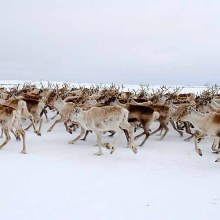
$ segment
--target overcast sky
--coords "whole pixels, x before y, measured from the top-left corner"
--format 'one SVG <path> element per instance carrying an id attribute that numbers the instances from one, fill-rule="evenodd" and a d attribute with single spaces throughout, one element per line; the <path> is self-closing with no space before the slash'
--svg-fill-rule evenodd
<path id="1" fill-rule="evenodd" d="M 189 85 L 220 84 L 220 0 L 107 0 L 39 0 L 35 1 L 25 0 L 0 0 L 0 79 L 52 80 L 60 80 L 76 82 L 109 83 L 122 83 L 133 84 L 140 83 L 163 84 L 185 84 Z"/>

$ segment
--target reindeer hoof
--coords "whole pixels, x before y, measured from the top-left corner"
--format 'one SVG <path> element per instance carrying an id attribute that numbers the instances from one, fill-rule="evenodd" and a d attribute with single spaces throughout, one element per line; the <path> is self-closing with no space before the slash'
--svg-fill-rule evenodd
<path id="1" fill-rule="evenodd" d="M 26 154 L 28 153 L 24 150 L 22 150 L 21 152 L 22 154 Z"/>
<path id="2" fill-rule="evenodd" d="M 112 147 L 110 153 L 111 154 L 116 150 L 114 149 L 116 148 Z"/>
<path id="3" fill-rule="evenodd" d="M 77 142 L 73 141 L 70 141 L 69 144 L 75 144 Z"/>
<path id="4" fill-rule="evenodd" d="M 21 138 L 20 137 L 16 137 L 16 141 L 21 141 Z"/>
<path id="5" fill-rule="evenodd" d="M 136 155 L 137 153 L 137 148 L 132 148 L 132 150 Z"/>
<path id="6" fill-rule="evenodd" d="M 220 158 L 219 158 L 214 161 L 216 162 L 220 162 Z"/>
<path id="7" fill-rule="evenodd" d="M 70 130 L 67 131 L 71 134 L 72 134 L 72 131 Z"/>
<path id="8" fill-rule="evenodd" d="M 214 154 L 219 154 L 219 152 L 215 151 L 211 152 Z"/>
<path id="9" fill-rule="evenodd" d="M 196 152 L 201 156 L 202 156 L 202 151 L 200 149 Z"/>
<path id="10" fill-rule="evenodd" d="M 108 149 L 110 149 L 110 144 L 108 143 L 104 143 L 103 146 L 104 147 Z"/>
<path id="11" fill-rule="evenodd" d="M 99 151 L 98 153 L 94 153 L 94 155 L 99 156 L 103 155 L 102 151 L 101 154 Z"/>
<path id="12" fill-rule="evenodd" d="M 190 139 L 186 138 L 185 140 L 184 138 L 184 141 L 189 142 Z"/>

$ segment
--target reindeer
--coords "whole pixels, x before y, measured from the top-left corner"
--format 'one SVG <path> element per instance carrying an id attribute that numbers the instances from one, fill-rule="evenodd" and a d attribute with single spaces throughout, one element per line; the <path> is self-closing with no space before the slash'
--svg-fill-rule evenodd
<path id="1" fill-rule="evenodd" d="M 34 121 L 36 124 L 39 123 L 38 134 L 41 135 L 41 130 L 43 119 L 41 118 L 41 114 L 42 110 L 45 114 L 45 111 L 43 111 L 44 110 L 45 102 L 43 99 L 44 98 L 38 98 L 40 99 L 35 98 L 31 98 L 31 96 L 27 97 L 29 98 L 24 97 L 23 99 L 27 104 L 28 111 L 31 113 L 34 119 Z M 28 130 L 32 125 L 33 127 L 33 123 L 32 123 L 24 130 Z"/>
<path id="2" fill-rule="evenodd" d="M 214 141 L 212 145 L 212 150 L 217 153 L 220 152 L 220 149 L 218 149 L 218 145 L 220 140 L 220 113 L 210 113 L 204 114 L 196 111 L 196 110 L 189 106 L 190 107 L 185 108 L 181 115 L 179 115 L 177 119 L 183 121 L 188 121 L 193 124 L 193 126 L 200 132 L 198 132 L 194 135 L 195 145 L 195 149 L 197 153 L 201 156 L 202 156 L 202 152 L 198 145 L 198 139 L 202 137 L 207 136 L 214 138 Z"/>
<path id="3" fill-rule="evenodd" d="M 80 138 L 85 134 L 86 130 L 90 130 L 94 131 L 97 137 L 97 141 L 99 149 L 99 151 L 95 154 L 99 156 L 103 154 L 101 148 L 103 146 L 104 146 L 101 141 L 102 132 L 112 130 L 119 134 L 117 136 L 113 143 L 110 147 L 111 151 L 110 152 L 111 155 L 114 151 L 115 150 L 115 146 L 121 133 L 121 129 L 123 129 L 127 131 L 128 137 L 128 144 L 131 148 L 134 153 L 137 153 L 137 150 L 133 143 L 133 128 L 129 125 L 128 120 L 128 116 L 129 112 L 124 108 L 119 106 L 106 106 L 104 107 L 93 107 L 86 111 L 85 111 L 80 108 L 76 107 L 71 115 L 71 120 L 78 122 L 81 126 L 81 131 L 80 135 L 73 140 L 68 143 L 73 144 Z"/>
<path id="4" fill-rule="evenodd" d="M 47 132 L 51 132 L 56 124 L 59 123 L 64 122 L 65 127 L 67 132 L 72 133 L 72 131 L 68 128 L 67 124 L 69 120 L 70 115 L 73 111 L 76 105 L 75 104 L 71 102 L 67 102 L 63 101 L 59 96 L 56 100 L 53 100 L 53 102 L 48 103 L 48 106 L 54 108 L 56 108 L 59 114 L 59 117 L 48 130 Z"/>
<path id="5" fill-rule="evenodd" d="M 164 134 L 162 135 L 160 139 L 162 140 L 165 137 L 169 130 L 168 125 L 169 121 L 170 121 L 173 127 L 180 135 L 181 136 L 184 134 L 176 128 L 174 123 L 171 118 L 171 116 L 173 112 L 172 108 L 166 105 L 162 104 L 152 104 L 151 101 L 149 101 L 141 103 L 137 103 L 136 101 L 132 100 L 130 102 L 131 104 L 143 106 L 143 105 L 151 108 L 158 112 L 160 115 L 158 119 L 159 123 L 160 121 L 160 126 L 154 131 L 150 134 L 152 135 L 163 129 L 165 130 Z"/>
<path id="6" fill-rule="evenodd" d="M 39 136 L 41 135 L 39 131 L 36 128 L 33 115 L 28 111 L 27 104 L 24 100 L 23 101 L 21 97 L 19 98 L 17 98 L 5 101 L 3 104 L 14 108 L 20 111 L 21 113 L 21 117 L 24 118 L 29 118 L 34 128 L 34 132 Z"/>
<path id="7" fill-rule="evenodd" d="M 128 120 L 130 122 L 134 122 L 139 121 L 142 126 L 144 130 L 144 132 L 140 134 L 135 137 L 135 140 L 145 134 L 145 137 L 141 144 L 138 146 L 142 146 L 145 143 L 148 138 L 150 134 L 149 132 L 149 128 L 153 121 L 157 121 L 160 116 L 160 114 L 156 111 L 150 107 L 142 105 L 123 104 L 122 104 L 116 99 L 115 101 L 110 104 L 113 105 L 117 105 L 121 106 L 125 108 L 129 111 Z"/>
<path id="8" fill-rule="evenodd" d="M 9 131 L 13 129 L 11 128 L 15 128 L 16 129 L 16 133 L 15 134 L 18 140 L 19 138 L 20 140 L 20 135 L 22 136 L 23 146 L 21 153 L 26 154 L 25 134 L 25 132 L 22 127 L 21 122 L 21 112 L 12 107 L 4 105 L 0 105 L 0 126 L 2 129 L 6 137 L 6 140 L 0 145 L 0 149 L 9 142 L 10 138 L 10 136 Z"/>

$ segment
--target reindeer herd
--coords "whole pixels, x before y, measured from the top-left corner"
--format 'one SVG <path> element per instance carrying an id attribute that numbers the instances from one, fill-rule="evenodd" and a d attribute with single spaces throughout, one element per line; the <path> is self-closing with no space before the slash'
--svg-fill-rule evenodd
<path id="1" fill-rule="evenodd" d="M 79 135 L 68 143 L 72 144 L 76 143 L 78 139 L 86 140 L 87 135 L 91 132 L 96 133 L 98 150 L 97 155 L 102 155 L 102 147 L 109 148 L 112 155 L 121 135 L 124 134 L 127 140 L 127 147 L 131 149 L 134 153 L 138 153 L 135 141 L 142 136 L 145 136 L 139 146 L 143 146 L 149 137 L 160 131 L 161 140 L 165 138 L 170 129 L 174 129 L 182 137 L 185 131 L 190 136 L 184 140 L 188 141 L 194 137 L 196 152 L 202 157 L 202 152 L 198 145 L 199 142 L 207 136 L 212 137 L 214 140 L 211 148 L 214 153 L 220 153 L 220 98 L 218 86 L 209 87 L 200 94 L 192 94 L 194 93 L 182 94 L 180 86 L 173 89 L 163 86 L 156 90 L 150 90 L 148 85 L 141 85 L 140 90 L 123 91 L 123 86 L 117 86 L 113 84 L 110 86 L 92 86 L 88 88 L 80 86 L 75 87 L 65 83 L 61 86 L 49 84 L 45 86 L 38 87 L 31 84 L 25 84 L 10 88 L 0 87 L 0 125 L 1 133 L 0 138 L 6 140 L 0 145 L 0 149 L 10 141 L 12 135 L 18 140 L 22 140 L 23 146 L 21 153 L 27 154 L 25 138 L 26 136 L 26 131 L 33 127 L 33 131 L 39 136 L 41 136 L 41 129 L 45 121 L 50 122 L 48 113 L 53 114 L 55 121 L 48 130 L 50 133 L 58 123 L 63 123 L 67 132 L 72 133 L 78 129 L 80 129 Z M 114 140 L 111 144 L 102 142 L 102 137 L 104 132 L 109 132 L 111 136 L 115 136 Z M 159 122 L 159 127 L 153 132 L 152 125 L 155 121 Z M 30 124 L 24 129 L 24 120 Z M 134 135 L 137 130 L 143 130 L 138 135 Z M 220 163 L 220 157 L 215 161 Z"/>

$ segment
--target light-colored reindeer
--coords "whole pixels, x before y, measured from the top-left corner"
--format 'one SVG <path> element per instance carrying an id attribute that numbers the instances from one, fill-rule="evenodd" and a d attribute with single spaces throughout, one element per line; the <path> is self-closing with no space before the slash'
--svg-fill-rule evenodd
<path id="1" fill-rule="evenodd" d="M 73 144 L 80 138 L 85 134 L 86 130 L 90 130 L 94 131 L 97 137 L 97 142 L 99 147 L 99 151 L 95 154 L 97 155 L 101 155 L 103 154 L 101 148 L 103 146 L 101 139 L 103 132 L 111 130 L 112 131 L 116 131 L 114 132 L 118 133 L 116 138 L 112 145 L 110 145 L 111 152 L 109 153 L 113 153 L 115 149 L 115 146 L 122 131 L 121 129 L 126 130 L 128 135 L 128 142 L 129 148 L 130 146 L 134 153 L 137 153 L 137 149 L 133 143 L 133 129 L 128 122 L 128 114 L 129 114 L 128 110 L 122 107 L 118 106 L 107 106 L 103 107 L 93 107 L 86 111 L 85 111 L 80 108 L 76 107 L 71 115 L 71 120 L 75 121 L 73 122 L 78 122 L 81 126 L 81 132 L 79 136 L 73 140 L 68 143 Z"/>
<path id="2" fill-rule="evenodd" d="M 0 145 L 0 149 L 9 142 L 10 138 L 10 136 L 9 131 L 15 128 L 16 130 L 15 134 L 17 138 L 20 138 L 20 134 L 22 136 L 23 144 L 23 148 L 21 152 L 21 153 L 26 154 L 25 136 L 25 132 L 22 127 L 21 122 L 21 112 L 12 107 L 3 105 L 0 105 L 0 126 L 2 129 L 6 137 L 6 140 Z"/>

